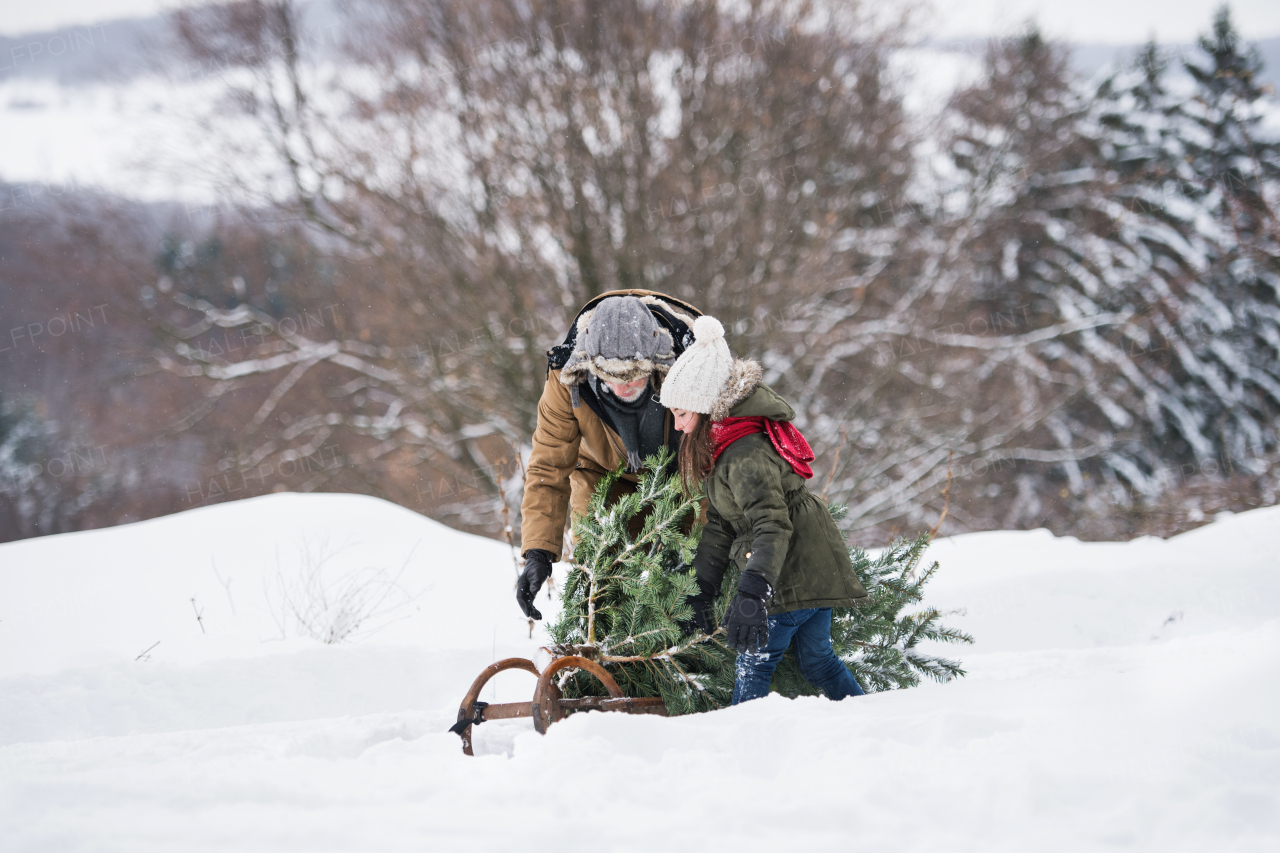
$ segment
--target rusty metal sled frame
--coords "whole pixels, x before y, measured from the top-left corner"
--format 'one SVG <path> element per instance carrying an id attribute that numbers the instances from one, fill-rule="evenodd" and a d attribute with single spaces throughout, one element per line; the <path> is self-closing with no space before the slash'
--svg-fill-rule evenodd
<path id="1" fill-rule="evenodd" d="M 668 712 L 661 698 L 626 698 L 611 675 L 598 663 L 581 656 L 558 657 L 541 672 L 529 659 L 508 658 L 489 665 L 475 680 L 460 704 L 457 723 L 449 730 L 461 736 L 464 755 L 473 755 L 471 734 L 473 726 L 489 720 L 532 717 L 536 731 L 544 735 L 550 724 L 563 719 L 567 712 L 595 710 L 667 716 Z M 498 673 L 510 669 L 521 669 L 538 677 L 532 702 L 492 704 L 479 701 L 480 692 L 490 679 Z M 586 669 L 604 686 L 610 696 L 564 699 L 553 678 L 561 669 Z"/>

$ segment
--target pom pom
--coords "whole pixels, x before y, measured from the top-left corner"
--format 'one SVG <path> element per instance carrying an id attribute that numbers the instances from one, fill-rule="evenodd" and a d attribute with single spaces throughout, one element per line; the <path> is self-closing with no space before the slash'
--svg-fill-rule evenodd
<path id="1" fill-rule="evenodd" d="M 724 337 L 724 328 L 720 321 L 708 314 L 695 319 L 692 326 L 692 330 L 696 342 L 700 343 L 713 341 Z"/>

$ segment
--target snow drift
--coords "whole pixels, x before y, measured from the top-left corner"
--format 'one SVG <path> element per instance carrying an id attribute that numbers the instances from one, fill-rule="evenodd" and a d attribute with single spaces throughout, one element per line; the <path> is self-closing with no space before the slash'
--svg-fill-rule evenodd
<path id="1" fill-rule="evenodd" d="M 471 679 L 495 657 L 536 655 L 543 636 L 530 633 L 513 600 L 514 563 L 508 546 L 460 533 L 375 498 L 340 495 L 272 495 L 120 527 L 0 545 L 0 829 L 6 850 L 500 850 L 648 850 L 715 842 L 748 850 L 861 848 L 871 850 L 1274 849 L 1280 838 L 1280 546 L 1280 507 L 1230 517 L 1167 542 L 1083 543 L 1039 531 L 979 533 L 938 541 L 928 554 L 943 564 L 926 602 L 967 611 L 951 620 L 977 637 L 977 646 L 958 650 L 971 674 L 959 682 L 838 702 L 773 697 L 726 711 L 675 719 L 596 714 L 571 717 L 540 738 L 524 720 L 478 726 L 474 760 L 446 730 Z M 526 673 L 506 673 L 483 698 L 526 701 L 534 683 Z M 336 625 L 349 642 L 321 642 Z"/>

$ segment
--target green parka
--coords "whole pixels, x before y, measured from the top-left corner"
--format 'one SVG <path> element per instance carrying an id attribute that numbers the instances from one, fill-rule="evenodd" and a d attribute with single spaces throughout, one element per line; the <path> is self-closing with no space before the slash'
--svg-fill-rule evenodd
<path id="1" fill-rule="evenodd" d="M 826 508 L 774 448 L 766 433 L 757 433 L 740 438 L 723 451 L 703 484 L 708 501 L 706 522 L 693 565 L 701 585 L 719 589 L 730 559 L 742 571 L 759 573 L 775 591 L 767 606 L 770 615 L 803 608 L 853 607 L 867 600 L 868 594 L 856 576 L 843 538 Z M 759 367 L 752 362 L 736 362 L 737 402 L 727 409 L 728 417 L 764 417 L 779 421 L 793 421 L 795 414 L 790 405 L 759 380 Z"/>

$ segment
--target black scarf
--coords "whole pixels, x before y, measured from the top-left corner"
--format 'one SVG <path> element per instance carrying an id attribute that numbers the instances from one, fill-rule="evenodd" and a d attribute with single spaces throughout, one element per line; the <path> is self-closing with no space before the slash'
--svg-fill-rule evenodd
<path id="1" fill-rule="evenodd" d="M 664 429 L 666 409 L 659 403 L 651 389 L 652 383 L 631 403 L 617 397 L 593 375 L 589 380 L 598 398 L 623 442 L 626 450 L 629 470 L 635 472 L 641 470 L 645 458 L 658 452 L 664 443 Z"/>

